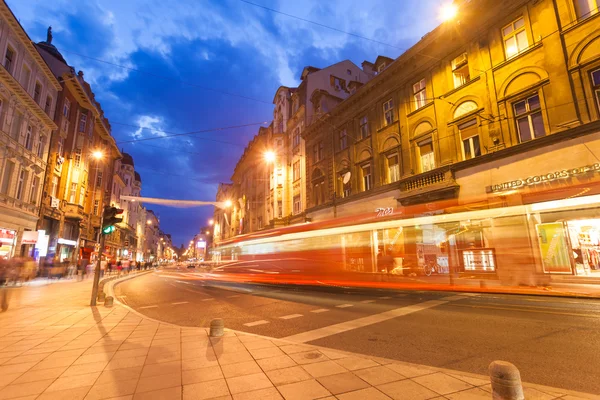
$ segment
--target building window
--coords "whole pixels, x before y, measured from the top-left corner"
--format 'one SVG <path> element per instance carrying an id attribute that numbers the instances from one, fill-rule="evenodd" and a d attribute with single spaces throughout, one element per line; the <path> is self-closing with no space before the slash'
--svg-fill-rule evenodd
<path id="1" fill-rule="evenodd" d="M 7 71 L 12 74 L 13 72 L 14 63 L 15 55 L 15 51 L 9 46 L 6 51 L 5 57 L 4 66 Z"/>
<path id="2" fill-rule="evenodd" d="M 81 166 L 81 149 L 75 149 L 74 156 L 74 165 L 77 169 L 78 168 Z"/>
<path id="3" fill-rule="evenodd" d="M 68 119 L 69 118 L 70 110 L 70 102 L 69 100 L 65 98 L 64 100 L 63 109 L 63 116 Z"/>
<path id="4" fill-rule="evenodd" d="M 525 142 L 535 138 L 537 138 L 545 136 L 545 129 L 541 109 L 541 105 L 539 95 L 536 94 L 524 100 L 514 104 L 514 108 L 517 126 L 520 142 Z"/>
<path id="5" fill-rule="evenodd" d="M 57 142 L 57 153 L 59 157 L 63 157 L 64 153 L 64 138 L 60 136 Z"/>
<path id="6" fill-rule="evenodd" d="M 102 171 L 98 171 L 97 173 L 96 180 L 96 187 L 101 187 L 102 183 L 103 173 Z"/>
<path id="7" fill-rule="evenodd" d="M 324 146 L 323 148 L 323 143 L 322 141 L 313 146 L 313 152 L 314 162 L 318 162 L 322 160 L 323 158 Z"/>
<path id="8" fill-rule="evenodd" d="M 478 132 L 477 120 L 474 119 L 458 126 L 459 133 L 461 137 L 462 143 L 462 147 L 463 159 L 467 160 L 481 155 L 480 141 L 479 137 Z"/>
<path id="9" fill-rule="evenodd" d="M 468 62 L 467 53 L 463 53 L 452 61 L 452 70 L 454 83 L 454 87 L 457 88 L 465 84 L 470 81 L 470 78 Z"/>
<path id="10" fill-rule="evenodd" d="M 423 79 L 413 85 L 413 99 L 415 103 L 415 110 L 419 109 L 426 105 L 426 84 L 425 79 Z"/>
<path id="11" fill-rule="evenodd" d="M 22 200 L 24 185 L 26 178 L 26 173 L 25 169 L 22 168 L 19 174 L 17 188 L 16 197 L 18 200 Z"/>
<path id="12" fill-rule="evenodd" d="M 294 148 L 300 145 L 301 138 L 300 127 L 296 127 L 293 134 L 293 146 Z"/>
<path id="13" fill-rule="evenodd" d="M 520 16 L 520 18 L 512 22 L 503 28 L 502 32 L 505 49 L 506 57 L 508 59 L 516 55 L 517 55 L 528 47 L 528 41 L 525 28 L 524 18 Z"/>
<path id="14" fill-rule="evenodd" d="M 263 220 L 262 216 L 259 216 L 257 219 L 257 221 L 258 229 L 262 229 L 263 227 Z"/>
<path id="15" fill-rule="evenodd" d="M 316 170 L 312 175 L 313 195 L 314 201 L 314 205 L 317 206 L 325 202 L 325 178 L 323 174 L 320 170 Z"/>
<path id="16" fill-rule="evenodd" d="M 352 71 L 349 69 L 347 69 L 346 73 L 347 71 L 347 75 L 352 75 Z"/>
<path id="17" fill-rule="evenodd" d="M 301 173 L 300 162 L 299 160 L 293 163 L 293 181 L 296 181 L 300 179 L 301 177 Z"/>
<path id="18" fill-rule="evenodd" d="M 23 88 L 27 91 L 28 91 L 28 87 L 31 76 L 31 70 L 29 69 L 27 65 L 23 64 L 20 79 L 21 84 Z"/>
<path id="19" fill-rule="evenodd" d="M 384 116 L 386 126 L 387 125 L 389 125 L 394 122 L 394 114 L 393 99 L 390 99 L 384 103 L 383 106 Z"/>
<path id="20" fill-rule="evenodd" d="M 278 200 L 277 203 L 277 210 L 278 218 L 282 218 L 283 216 L 283 204 L 282 200 Z"/>
<path id="21" fill-rule="evenodd" d="M 31 125 L 27 125 L 25 140 L 25 142 L 24 144 L 26 149 L 28 150 L 32 150 L 33 142 L 33 136 L 32 129 L 33 129 Z"/>
<path id="22" fill-rule="evenodd" d="M 339 132 L 339 150 L 343 150 L 347 148 L 348 145 L 347 140 L 347 131 L 344 129 Z"/>
<path id="23" fill-rule="evenodd" d="M 99 200 L 94 200 L 93 209 L 93 215 L 98 215 L 99 211 Z"/>
<path id="24" fill-rule="evenodd" d="M 37 201 L 37 194 L 39 186 L 39 176 L 38 178 L 37 176 L 33 178 L 32 183 L 29 202 L 34 205 Z"/>
<path id="25" fill-rule="evenodd" d="M 52 176 L 51 185 L 51 190 L 50 192 L 52 197 L 56 197 L 57 195 L 59 184 L 59 177 L 55 175 Z"/>
<path id="26" fill-rule="evenodd" d="M 79 205 L 82 206 L 84 205 L 85 193 L 85 189 L 82 187 L 81 186 L 79 193 Z"/>
<path id="27" fill-rule="evenodd" d="M 362 186 L 363 191 L 367 191 L 371 189 L 372 187 L 372 173 L 371 164 L 367 164 L 362 166 L 361 167 L 362 178 L 363 188 Z"/>
<path id="28" fill-rule="evenodd" d="M 6 164 L 3 175 L 1 190 L 2 194 L 8 194 L 14 170 L 15 164 L 11 161 L 7 161 Z"/>
<path id="29" fill-rule="evenodd" d="M 368 123 L 368 119 L 367 116 L 363 116 L 360 120 L 360 131 L 361 139 L 363 139 L 371 135 L 370 134 Z"/>
<path id="30" fill-rule="evenodd" d="M 51 114 L 52 102 L 52 98 L 51 96 L 47 96 L 46 99 L 44 110 L 46 114 L 52 117 L 50 114 Z"/>
<path id="31" fill-rule="evenodd" d="M 17 111 L 15 117 L 14 115 L 13 120 L 11 128 L 11 136 L 14 140 L 19 141 L 19 136 L 21 132 L 21 130 L 23 119 L 23 114 Z"/>
<path id="32" fill-rule="evenodd" d="M 598 109 L 600 112 L 600 69 L 597 70 L 592 72 L 592 77 L 593 91 L 594 91 Z"/>
<path id="33" fill-rule="evenodd" d="M 380 64 L 377 69 L 377 73 L 381 73 L 386 67 L 386 63 L 384 62 Z"/>
<path id="34" fill-rule="evenodd" d="M 44 153 L 45 149 L 45 143 L 46 139 L 44 135 L 40 135 L 39 140 L 37 151 L 37 155 L 39 158 L 43 158 Z"/>
<path id="35" fill-rule="evenodd" d="M 40 83 L 36 81 L 34 89 L 34 100 L 36 103 L 42 105 L 40 104 L 41 96 L 41 89 L 42 91 L 41 85 Z"/>
<path id="36" fill-rule="evenodd" d="M 85 132 L 86 128 L 87 116 L 87 114 L 83 113 L 80 115 L 79 126 L 79 132 Z"/>
<path id="37" fill-rule="evenodd" d="M 341 79 L 336 77 L 332 77 L 332 85 L 335 91 L 341 91 L 342 89 L 342 81 Z"/>
<path id="38" fill-rule="evenodd" d="M 297 195 L 293 197 L 293 213 L 294 215 L 298 214 L 302 212 L 301 197 L 301 195 Z"/>
<path id="39" fill-rule="evenodd" d="M 575 8 L 578 19 L 583 19 L 587 18 L 592 15 L 596 14 L 598 11 L 598 5 L 599 5 L 597 0 L 574 0 Z"/>
<path id="40" fill-rule="evenodd" d="M 421 172 L 426 172 L 435 169 L 435 160 L 432 143 L 430 142 L 419 146 L 420 158 L 421 168 Z"/>
<path id="41" fill-rule="evenodd" d="M 338 186 L 340 191 L 340 195 L 342 198 L 346 198 L 350 196 L 351 194 L 351 174 L 349 171 L 345 171 L 347 172 L 340 173 L 338 178 L 339 182 Z"/>
<path id="42" fill-rule="evenodd" d="M 398 154 L 392 154 L 387 156 L 388 178 L 389 183 L 397 182 L 400 178 L 400 169 L 399 158 Z"/>

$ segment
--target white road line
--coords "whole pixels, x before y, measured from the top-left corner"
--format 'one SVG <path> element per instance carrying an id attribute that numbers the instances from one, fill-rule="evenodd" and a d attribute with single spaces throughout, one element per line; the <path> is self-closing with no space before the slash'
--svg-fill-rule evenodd
<path id="1" fill-rule="evenodd" d="M 280 317 L 278 318 L 286 320 L 301 317 L 304 315 L 300 314 L 290 314 L 292 315 L 288 315 Z"/>
<path id="2" fill-rule="evenodd" d="M 367 304 L 375 302 L 375 300 L 362 300 L 364 301 L 360 301 L 360 303 Z"/>
<path id="3" fill-rule="evenodd" d="M 200 300 L 202 301 L 210 301 L 215 299 L 213 298 L 207 298 L 205 299 Z"/>
<path id="4" fill-rule="evenodd" d="M 244 326 L 251 327 L 257 326 L 259 325 L 268 324 L 269 322 L 270 321 L 262 320 L 261 320 L 253 322 L 244 324 Z"/>
<path id="5" fill-rule="evenodd" d="M 236 298 L 241 296 L 239 295 L 234 295 L 230 296 L 226 296 L 229 298 Z"/>
<path id="6" fill-rule="evenodd" d="M 318 309 L 314 310 L 310 311 L 310 312 L 315 313 L 321 313 L 329 311 L 328 309 Z"/>
<path id="7" fill-rule="evenodd" d="M 389 296 L 382 296 L 384 297 L 379 297 L 379 299 L 386 300 L 393 298 Z"/>
<path id="8" fill-rule="evenodd" d="M 454 295 L 456 296 L 451 296 L 442 298 L 441 300 L 450 301 L 460 300 L 464 300 L 468 298 L 468 297 L 463 296 L 459 295 Z"/>
<path id="9" fill-rule="evenodd" d="M 340 308 L 346 308 L 354 306 L 351 304 L 341 304 L 343 305 L 338 305 L 335 307 Z"/>
<path id="10" fill-rule="evenodd" d="M 139 309 L 143 309 L 156 308 L 159 306 L 157 305 L 153 305 L 149 306 L 139 307 Z"/>
<path id="11" fill-rule="evenodd" d="M 375 324 L 417 312 L 448 303 L 448 300 L 431 300 L 420 303 L 407 306 L 357 319 L 336 324 L 290 336 L 283 338 L 283 340 L 287 340 L 299 343 L 305 343 L 352 330 Z"/>
<path id="12" fill-rule="evenodd" d="M 185 301 L 183 302 L 179 302 L 171 303 L 172 305 L 176 305 L 187 304 L 190 302 Z"/>

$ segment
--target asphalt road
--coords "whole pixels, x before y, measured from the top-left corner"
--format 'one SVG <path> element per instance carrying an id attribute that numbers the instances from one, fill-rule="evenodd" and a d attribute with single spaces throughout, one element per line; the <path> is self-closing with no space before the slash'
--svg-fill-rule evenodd
<path id="1" fill-rule="evenodd" d="M 524 381 L 592 393 L 600 393 L 600 300 L 511 295 L 459 294 L 448 292 L 398 292 L 354 291 L 350 293 L 290 289 L 242 284 L 219 284 L 203 279 L 203 275 L 183 269 L 161 271 L 123 282 L 116 286 L 116 296 L 123 303 L 151 318 L 186 326 L 208 326 L 212 318 L 223 318 L 226 327 L 262 335 L 293 340 L 342 350 L 486 375 L 489 362 L 499 359 L 510 361 L 518 366 Z"/>

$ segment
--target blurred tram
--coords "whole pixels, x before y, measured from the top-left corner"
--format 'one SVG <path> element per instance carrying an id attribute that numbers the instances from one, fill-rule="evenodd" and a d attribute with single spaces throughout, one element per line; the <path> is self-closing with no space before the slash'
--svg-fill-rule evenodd
<path id="1" fill-rule="evenodd" d="M 303 284 L 337 283 L 359 286 L 374 282 L 403 283 L 409 286 L 438 285 L 456 285 L 474 280 L 499 287 L 547 285 L 556 279 L 577 281 L 582 278 L 600 279 L 600 194 L 570 197 L 568 192 L 561 200 L 511 205 L 506 198 L 460 206 L 454 199 L 392 209 L 379 209 L 372 213 L 265 230 L 239 236 L 216 244 L 213 250 L 214 274 L 244 274 L 249 280 Z"/>

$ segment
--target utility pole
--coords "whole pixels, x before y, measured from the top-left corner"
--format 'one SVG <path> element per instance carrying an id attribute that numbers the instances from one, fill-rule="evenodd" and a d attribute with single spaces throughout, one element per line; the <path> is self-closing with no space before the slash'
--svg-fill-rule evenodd
<path id="1" fill-rule="evenodd" d="M 100 237 L 99 244 L 100 248 L 98 250 L 98 258 L 95 269 L 94 279 L 91 298 L 90 306 L 96 306 L 97 297 L 99 285 L 101 266 L 102 253 L 104 248 L 105 240 L 105 235 L 101 232 L 102 230 L 104 219 L 104 212 L 101 218 L 100 228 L 98 234 Z"/>

